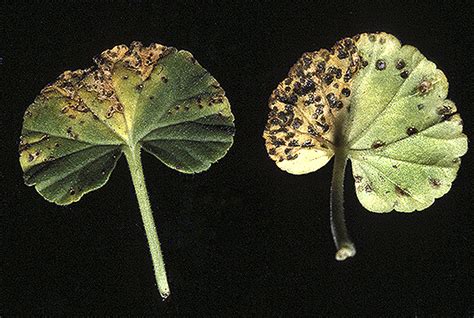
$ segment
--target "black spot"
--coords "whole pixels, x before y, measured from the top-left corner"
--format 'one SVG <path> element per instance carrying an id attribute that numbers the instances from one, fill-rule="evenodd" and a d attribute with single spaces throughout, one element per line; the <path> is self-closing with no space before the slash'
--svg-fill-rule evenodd
<path id="1" fill-rule="evenodd" d="M 375 66 L 377 70 L 384 70 L 386 67 L 386 62 L 383 60 L 380 59 L 376 61 Z"/>
<path id="2" fill-rule="evenodd" d="M 136 91 L 140 92 L 143 88 L 143 84 L 139 84 L 135 87 Z"/>
<path id="3" fill-rule="evenodd" d="M 410 136 L 417 133 L 418 131 L 418 129 L 414 127 L 409 127 L 408 129 L 407 127 L 406 133 Z"/>
<path id="4" fill-rule="evenodd" d="M 418 110 L 422 110 L 424 108 L 424 104 L 418 104 L 417 106 Z"/>
<path id="5" fill-rule="evenodd" d="M 401 71 L 400 75 L 403 79 L 407 79 L 409 75 L 409 71 L 406 70 L 402 72 Z"/>
<path id="6" fill-rule="evenodd" d="M 403 59 L 399 59 L 396 63 L 396 69 L 400 70 L 403 69 L 406 65 L 405 61 Z"/>
<path id="7" fill-rule="evenodd" d="M 127 80 L 128 79 L 128 75 L 124 75 L 122 78 L 123 80 Z"/>
<path id="8" fill-rule="evenodd" d="M 346 88 L 343 88 L 341 91 L 342 95 L 346 97 L 349 97 L 351 93 L 350 89 Z"/>
<path id="9" fill-rule="evenodd" d="M 73 195 L 77 192 L 74 190 L 75 189 L 71 187 L 69 190 L 69 194 L 72 195 Z"/>

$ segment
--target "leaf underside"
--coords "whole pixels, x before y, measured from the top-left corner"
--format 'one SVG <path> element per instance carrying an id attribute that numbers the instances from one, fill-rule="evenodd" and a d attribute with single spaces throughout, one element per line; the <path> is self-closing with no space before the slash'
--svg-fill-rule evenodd
<path id="1" fill-rule="evenodd" d="M 53 83 L 46 86 L 25 113 L 19 152 L 26 185 L 35 185 L 38 192 L 48 200 L 63 205 L 78 201 L 84 194 L 100 187 L 106 183 L 125 147 L 141 147 L 170 167 L 184 173 L 197 173 L 208 169 L 210 165 L 223 157 L 232 144 L 234 132 L 233 118 L 228 100 L 218 82 L 199 64 L 189 52 L 154 44 L 144 48 L 139 42 L 133 42 L 130 46 L 120 45 L 104 52 L 94 59 L 96 66 L 86 70 L 66 71 Z"/>
<path id="2" fill-rule="evenodd" d="M 346 153 L 351 160 L 357 195 L 363 206 L 372 212 L 386 212 L 394 210 L 404 212 L 426 209 L 438 198 L 448 192 L 459 168 L 460 158 L 467 150 L 467 138 L 462 132 L 462 121 L 453 102 L 447 99 L 448 83 L 444 73 L 437 69 L 435 64 L 427 60 L 414 46 L 402 45 L 394 36 L 384 33 L 373 34 L 363 34 L 341 40 L 331 49 L 304 54 L 290 71 L 288 78 L 281 82 L 270 98 L 269 105 L 271 109 L 264 136 L 270 157 L 275 160 L 280 168 L 294 174 L 302 174 L 314 171 L 325 165 L 337 151 Z"/>

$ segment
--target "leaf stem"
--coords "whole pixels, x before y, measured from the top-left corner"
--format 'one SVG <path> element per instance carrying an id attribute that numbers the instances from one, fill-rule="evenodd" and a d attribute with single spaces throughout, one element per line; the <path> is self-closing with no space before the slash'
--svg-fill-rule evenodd
<path id="1" fill-rule="evenodd" d="M 336 149 L 331 188 L 330 201 L 330 218 L 332 235 L 337 249 L 336 256 L 336 260 L 342 261 L 349 257 L 355 256 L 356 250 L 348 234 L 345 222 L 343 202 L 344 200 L 344 177 L 347 160 L 347 153 Z"/>
<path id="2" fill-rule="evenodd" d="M 140 146 L 133 147 L 124 147 L 124 151 L 130 170 L 143 222 L 152 258 L 156 281 L 160 293 L 164 300 L 170 295 L 170 291 L 167 279 L 163 257 L 154 221 L 144 177 L 140 154 Z"/>

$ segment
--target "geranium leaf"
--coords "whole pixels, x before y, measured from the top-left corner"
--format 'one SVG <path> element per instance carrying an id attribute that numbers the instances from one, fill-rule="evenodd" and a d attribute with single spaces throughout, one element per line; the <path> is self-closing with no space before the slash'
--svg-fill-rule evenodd
<path id="1" fill-rule="evenodd" d="M 208 169 L 210 165 L 224 156 L 232 144 L 234 132 L 233 118 L 228 100 L 219 84 L 194 58 L 190 53 L 156 44 L 144 48 L 140 42 L 133 42 L 130 46 L 120 45 L 105 51 L 94 59 L 96 66 L 86 70 L 66 71 L 54 82 L 46 86 L 25 113 L 20 146 L 20 161 L 26 184 L 35 186 L 38 192 L 49 201 L 64 205 L 77 201 L 86 193 L 103 186 L 107 181 L 121 154 L 125 153 L 130 167 L 151 249 L 160 290 L 164 298 L 169 294 L 158 242 L 150 208 L 140 161 L 140 149 L 144 149 L 172 168 L 184 173 L 197 173 Z"/>
<path id="2" fill-rule="evenodd" d="M 414 46 L 402 45 L 394 36 L 384 33 L 372 34 L 363 34 L 341 40 L 329 51 L 324 49 L 311 53 L 305 53 L 290 71 L 288 78 L 281 82 L 270 98 L 270 110 L 269 119 L 264 135 L 268 152 L 280 168 L 294 174 L 313 172 L 325 165 L 333 155 L 339 156 L 342 163 L 334 166 L 333 193 L 336 180 L 342 179 L 346 158 L 351 160 L 358 198 L 364 207 L 373 212 L 388 212 L 394 210 L 404 212 L 426 209 L 438 198 L 448 192 L 459 168 L 460 158 L 467 150 L 467 138 L 462 132 L 462 121 L 453 102 L 447 99 L 448 89 L 447 79 L 434 63 L 427 60 Z M 333 226 L 333 233 L 337 242 L 337 228 L 343 226 L 343 216 L 337 226 Z M 345 234 L 346 244 L 352 244 Z M 341 199 L 332 198 L 332 204 Z"/>

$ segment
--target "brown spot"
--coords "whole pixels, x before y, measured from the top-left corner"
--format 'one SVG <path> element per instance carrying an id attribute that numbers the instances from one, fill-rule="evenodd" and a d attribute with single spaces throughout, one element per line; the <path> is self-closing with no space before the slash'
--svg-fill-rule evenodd
<path id="1" fill-rule="evenodd" d="M 421 94 L 424 95 L 428 93 L 432 88 L 432 82 L 427 80 L 423 80 L 417 87 L 417 91 Z"/>
<path id="2" fill-rule="evenodd" d="M 407 196 L 409 195 L 407 191 L 398 186 L 395 186 L 395 191 L 398 196 L 402 197 Z"/>
<path id="3" fill-rule="evenodd" d="M 373 192 L 373 188 L 372 188 L 371 184 L 367 183 L 364 188 L 364 190 L 366 193 L 370 193 Z"/>
<path id="4" fill-rule="evenodd" d="M 363 177 L 358 175 L 354 175 L 355 183 L 360 183 L 362 181 Z"/>
<path id="5" fill-rule="evenodd" d="M 385 144 L 385 142 L 378 140 L 376 142 L 375 140 L 371 146 L 372 149 L 377 149 L 383 147 Z"/>
<path id="6" fill-rule="evenodd" d="M 438 179 L 433 178 L 429 178 L 430 185 L 434 188 L 437 189 L 441 186 L 441 181 Z"/>

